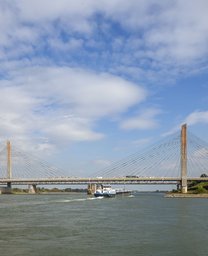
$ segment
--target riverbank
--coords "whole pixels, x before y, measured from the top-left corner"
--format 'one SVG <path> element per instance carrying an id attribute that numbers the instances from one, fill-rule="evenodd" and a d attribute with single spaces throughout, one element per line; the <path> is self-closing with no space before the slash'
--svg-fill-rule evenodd
<path id="1" fill-rule="evenodd" d="M 80 191 L 63 192 L 62 191 L 54 192 L 49 191 L 43 192 L 30 193 L 28 192 L 21 192 L 17 191 L 19 192 L 12 192 L 9 194 L 16 195 L 57 195 L 61 194 L 64 195 L 79 194 L 86 194 L 86 192 Z"/>
<path id="2" fill-rule="evenodd" d="M 208 194 L 207 193 L 203 194 L 197 194 L 189 193 L 185 194 L 179 193 L 169 193 L 165 194 L 165 197 L 168 198 L 208 198 Z"/>

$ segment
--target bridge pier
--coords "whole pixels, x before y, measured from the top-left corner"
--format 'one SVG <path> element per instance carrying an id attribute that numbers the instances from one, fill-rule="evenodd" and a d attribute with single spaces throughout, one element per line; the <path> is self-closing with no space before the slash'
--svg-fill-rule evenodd
<path id="1" fill-rule="evenodd" d="M 11 182 L 7 182 L 7 186 L 3 187 L 0 187 L 0 194 L 11 194 L 12 193 L 12 189 Z"/>
<path id="2" fill-rule="evenodd" d="M 95 184 L 88 184 L 87 193 L 87 194 L 91 195 L 94 194 L 97 188 L 97 185 Z"/>
<path id="3" fill-rule="evenodd" d="M 185 180 L 186 179 L 182 179 L 181 192 L 183 193 L 187 193 L 188 189 L 187 183 L 187 179 Z"/>
<path id="4" fill-rule="evenodd" d="M 7 182 L 7 189 L 9 190 L 13 189 L 12 188 L 11 182 Z"/>
<path id="5" fill-rule="evenodd" d="M 6 187 L 2 187 L 0 188 L 1 194 L 11 194 L 12 193 L 12 189 L 11 182 L 7 182 L 7 186 Z"/>
<path id="6" fill-rule="evenodd" d="M 37 189 L 35 184 L 32 184 L 28 185 L 28 193 L 31 194 L 36 194 L 37 190 Z"/>

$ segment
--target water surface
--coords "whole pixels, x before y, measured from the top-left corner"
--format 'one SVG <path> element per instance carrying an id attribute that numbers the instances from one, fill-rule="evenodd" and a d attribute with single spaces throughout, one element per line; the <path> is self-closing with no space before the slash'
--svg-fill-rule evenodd
<path id="1" fill-rule="evenodd" d="M 138 193 L 134 197 L 120 196 L 110 199 L 100 199 L 90 198 L 84 194 L 79 193 L 75 194 L 41 195 L 0 195 L 0 255 L 19 256 L 33 256 L 40 255 L 59 256 L 74 255 L 79 256 L 83 255 L 88 256 L 111 255 L 120 256 L 124 255 L 133 256 L 139 255 L 152 256 L 181 256 L 183 255 L 194 256 L 198 255 L 203 256 L 208 255 L 208 200 L 204 199 L 164 198 L 163 194 L 155 193 Z"/>

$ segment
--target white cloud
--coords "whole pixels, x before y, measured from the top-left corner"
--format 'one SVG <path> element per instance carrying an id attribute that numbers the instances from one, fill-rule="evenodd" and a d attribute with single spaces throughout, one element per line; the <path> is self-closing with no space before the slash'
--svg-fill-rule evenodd
<path id="1" fill-rule="evenodd" d="M 27 124 L 28 128 L 30 125 L 31 111 L 36 104 L 36 100 L 31 97 L 26 93 L 20 89 L 13 86 L 9 87 L 8 87 L 2 86 L 4 87 L 0 87 L 0 118 L 1 122 L 0 133 L 2 137 L 3 133 L 6 136 L 14 136 L 18 134 L 21 134 L 26 132 L 25 127 L 23 123 Z"/>
<path id="2" fill-rule="evenodd" d="M 41 100 L 43 104 L 57 107 L 68 109 L 70 115 L 71 114 L 76 115 L 87 118 L 99 118 L 124 112 L 128 108 L 133 105 L 139 103 L 145 99 L 147 94 L 143 88 L 118 77 L 113 76 L 105 73 L 99 74 L 94 73 L 80 69 L 75 69 L 64 67 L 60 68 L 56 67 L 46 68 L 43 67 L 39 68 L 27 68 L 20 72 L 15 72 L 15 84 L 32 95 Z M 28 75 L 25 77 L 25 72 Z"/>
<path id="3" fill-rule="evenodd" d="M 78 141 L 90 141 L 102 139 L 104 135 L 98 132 L 94 132 L 90 124 L 89 125 L 90 121 L 88 120 L 83 119 L 79 118 L 67 118 L 67 120 L 64 118 L 60 118 L 60 120 L 47 120 L 47 122 L 43 128 L 44 133 L 48 135 L 50 139 L 50 140 L 57 143 L 57 142 L 61 142 Z"/>
<path id="4" fill-rule="evenodd" d="M 189 125 L 193 125 L 199 123 L 208 123 L 208 111 L 195 111 L 193 112 L 186 117 L 184 123 L 187 123 Z"/>
<path id="5" fill-rule="evenodd" d="M 128 110 L 131 106 L 136 105 L 146 98 L 146 92 L 143 88 L 119 78 L 105 73 L 99 74 L 80 69 L 75 69 L 64 67 L 37 67 L 19 68 L 11 65 L 10 75 L 9 79 L 0 81 L 0 119 L 2 124 L 0 128 L 0 133 L 2 138 L 9 137 L 24 140 L 32 138 L 40 142 L 39 148 L 51 147 L 50 143 L 67 143 L 73 141 L 99 140 L 105 135 L 95 130 L 99 120 L 105 117 L 111 118 Z"/>
<path id="6" fill-rule="evenodd" d="M 0 44 L 7 47 L 14 47 L 18 43 L 27 43 L 38 47 L 43 44 L 51 44 L 56 50 L 60 49 L 80 46 L 83 43 L 76 41 L 78 39 L 73 37 L 72 32 L 78 32 L 82 35 L 92 35 L 94 31 L 96 34 L 100 28 L 96 23 L 94 16 L 98 13 L 104 15 L 102 26 L 106 28 L 107 34 L 111 25 L 108 21 L 114 21 L 121 25 L 130 34 L 131 41 L 127 38 L 120 38 L 120 41 L 112 42 L 112 46 L 118 45 L 124 40 L 123 50 L 120 56 L 120 61 L 130 55 L 129 52 L 133 53 L 131 60 L 138 62 L 137 54 L 143 54 L 152 60 L 152 65 L 156 64 L 158 67 L 163 68 L 170 66 L 174 67 L 183 65 L 188 66 L 207 58 L 208 28 L 208 18 L 207 16 L 208 4 L 206 0 L 190 1 L 186 0 L 182 1 L 160 1 L 152 0 L 148 1 L 142 0 L 123 1 L 119 0 L 108 1 L 102 0 L 98 1 L 92 0 L 80 1 L 82 0 L 73 1 L 61 0 L 57 2 L 48 0 L 34 0 L 30 1 L 24 0 L 19 0 L 11 2 L 0 2 L 0 33 L 1 37 Z M 63 31 L 67 36 L 72 36 L 68 43 L 62 42 L 60 34 Z M 43 35 L 45 39 L 44 43 L 40 41 Z M 86 42 L 92 39 L 88 37 L 85 37 Z M 140 31 L 140 36 L 134 33 Z M 138 61 L 145 61 L 144 57 Z M 161 67 L 161 61 L 164 62 Z"/>
<path id="7" fill-rule="evenodd" d="M 53 38 L 49 40 L 49 44 L 53 50 L 54 49 L 56 51 L 74 51 L 79 50 L 80 46 L 81 48 L 83 44 L 83 40 L 81 39 L 72 39 L 66 42 L 64 42 L 57 38 Z"/>
<path id="8" fill-rule="evenodd" d="M 0 59 L 2 76 L 0 82 L 0 116 L 2 123 L 0 130 L 2 137 L 17 136 L 23 140 L 34 134 L 41 137 L 43 145 L 48 145 L 47 137 L 54 141 L 60 139 L 70 141 L 91 140 L 100 139 L 105 136 L 97 128 L 98 121 L 102 118 L 111 118 L 127 112 L 129 108 L 136 105 L 146 99 L 148 93 L 142 88 L 117 76 L 107 74 L 108 70 L 113 73 L 146 80 L 154 80 L 156 73 L 163 78 L 162 73 L 167 75 L 165 81 L 184 67 L 190 71 L 190 66 L 202 67 L 200 63 L 207 59 L 208 27 L 208 18 L 207 13 L 208 5 L 206 0 L 192 1 L 178 1 L 134 0 L 130 1 L 114 0 L 110 1 L 102 0 L 71 1 L 65 0 L 56 1 L 44 0 L 13 0 L 15 1 L 0 1 Z M 122 121 L 119 126 L 124 129 L 148 129 L 157 127 L 157 110 L 148 110 L 148 111 Z M 186 118 L 186 122 L 192 124 L 200 122 L 207 123 L 207 113 L 198 111 L 191 114 Z M 83 69 L 65 67 L 70 66 L 87 66 L 106 71 L 98 74 Z M 100 14 L 99 23 L 96 18 L 96 14 Z M 115 36 L 118 31 L 119 38 Z M 70 59 L 74 53 L 75 57 Z M 57 67 L 60 63 L 62 67 Z"/>
<path id="9" fill-rule="evenodd" d="M 124 129 L 128 130 L 135 129 L 152 129 L 158 126 L 158 122 L 156 118 L 156 116 L 160 114 L 162 112 L 158 109 L 147 109 L 145 110 L 137 116 L 132 117 L 122 121 L 120 125 L 121 128 Z"/>
<path id="10" fill-rule="evenodd" d="M 191 113 L 180 123 L 181 124 L 175 126 L 174 128 L 167 132 L 163 134 L 163 136 L 167 136 L 172 134 L 180 130 L 182 125 L 185 124 L 187 124 L 189 126 L 195 125 L 200 123 L 207 124 L 208 124 L 208 111 L 195 111 Z"/>

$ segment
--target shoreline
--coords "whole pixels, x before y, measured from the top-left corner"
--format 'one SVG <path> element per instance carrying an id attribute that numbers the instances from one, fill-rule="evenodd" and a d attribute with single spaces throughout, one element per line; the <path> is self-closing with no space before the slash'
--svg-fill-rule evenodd
<path id="1" fill-rule="evenodd" d="M 74 192 L 61 192 L 63 191 L 57 192 L 39 192 L 33 193 L 25 192 L 21 192 L 17 191 L 19 192 L 3 193 L 0 194 L 1 195 L 57 195 L 64 194 L 62 195 L 66 194 L 64 195 L 75 194 L 85 194 L 85 192 L 77 191 L 79 192 L 72 191 Z"/>
<path id="2" fill-rule="evenodd" d="M 166 194 L 165 197 L 166 198 L 208 198 L 208 194 L 193 194 L 189 193 L 185 194 L 177 193 L 168 193 L 170 194 Z"/>

